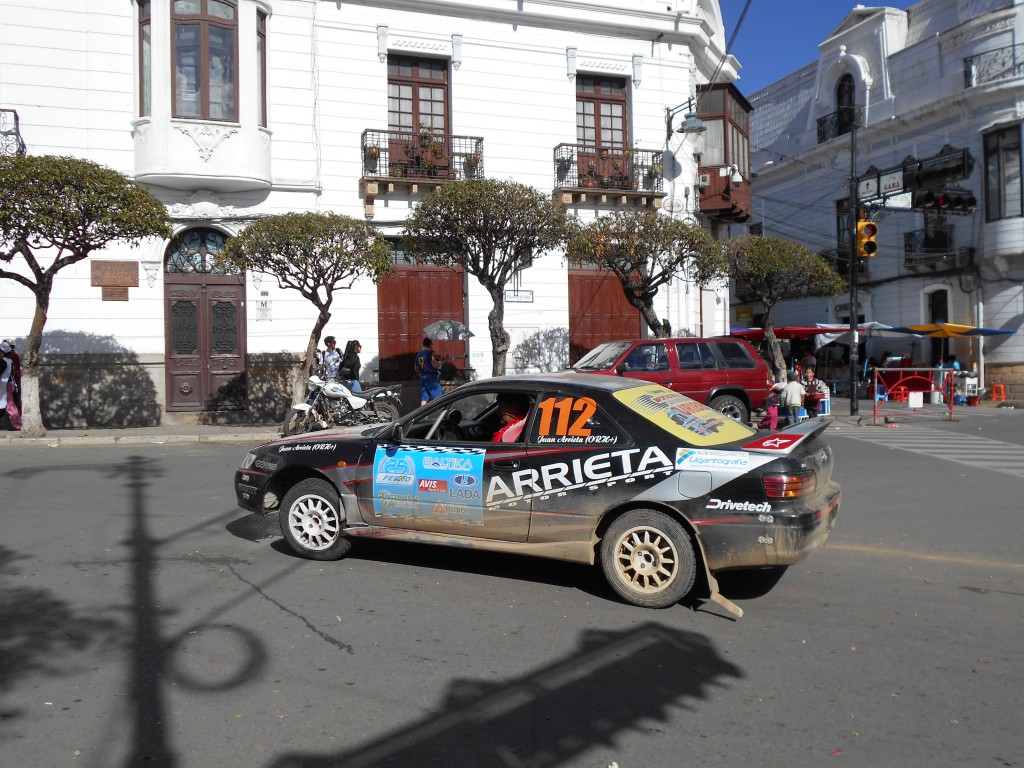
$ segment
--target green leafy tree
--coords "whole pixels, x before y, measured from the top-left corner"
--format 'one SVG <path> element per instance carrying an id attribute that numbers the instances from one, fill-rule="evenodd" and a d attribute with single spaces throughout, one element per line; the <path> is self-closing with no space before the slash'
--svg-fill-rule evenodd
<path id="1" fill-rule="evenodd" d="M 238 235 L 228 240 L 218 259 L 239 269 L 262 272 L 274 276 L 280 288 L 296 290 L 317 308 L 318 313 L 308 340 L 303 369 L 308 372 L 313 369 L 316 350 L 324 328 L 330 320 L 335 291 L 351 287 L 360 278 L 368 277 L 374 281 L 394 270 L 391 250 L 382 236 L 368 223 L 343 215 L 331 213 L 287 213 L 263 218 L 249 225 Z M 304 379 L 297 375 L 293 383 L 295 397 L 304 398 Z"/>
<path id="2" fill-rule="evenodd" d="M 39 403 L 39 350 L 48 314 L 53 281 L 59 271 L 120 240 L 133 246 L 150 237 L 168 238 L 170 231 L 166 208 L 140 185 L 119 172 L 82 159 L 53 156 L 0 156 L 0 266 L 0 277 L 20 283 L 34 293 L 35 311 L 23 354 L 23 433 L 30 435 L 45 435 Z"/>
<path id="3" fill-rule="evenodd" d="M 492 347 L 492 375 L 504 375 L 510 337 L 504 326 L 505 288 L 514 276 L 530 265 L 539 253 L 561 246 L 568 231 L 568 217 L 564 207 L 531 187 L 513 182 L 492 180 L 465 180 L 444 184 L 426 196 L 407 221 L 404 236 L 405 249 L 427 263 L 462 267 L 477 279 L 490 295 L 493 305 L 487 319 Z"/>
<path id="4" fill-rule="evenodd" d="M 703 286 L 722 276 L 723 268 L 720 245 L 700 226 L 669 218 L 649 209 L 636 208 L 599 217 L 587 225 L 578 228 L 568 242 L 566 256 L 573 263 L 591 262 L 614 273 L 620 281 L 626 300 L 638 310 L 656 337 L 663 338 L 671 335 L 670 322 L 659 318 L 654 308 L 654 299 L 660 288 L 684 271 L 699 285 Z"/>
<path id="5" fill-rule="evenodd" d="M 737 294 L 753 296 L 763 304 L 765 337 L 769 344 L 778 376 L 783 376 L 786 368 L 779 341 L 774 334 L 773 310 L 780 301 L 815 296 L 830 296 L 843 293 L 846 283 L 824 257 L 797 243 L 772 237 L 747 236 L 727 241 L 725 249 L 728 275 L 735 281 Z"/>

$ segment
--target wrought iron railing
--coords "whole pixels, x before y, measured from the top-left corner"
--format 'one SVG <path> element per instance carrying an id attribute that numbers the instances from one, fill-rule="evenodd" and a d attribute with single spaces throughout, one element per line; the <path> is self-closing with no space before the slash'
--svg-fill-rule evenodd
<path id="1" fill-rule="evenodd" d="M 861 128 L 863 111 L 861 107 L 846 107 L 817 119 L 817 143 L 823 143 L 839 136 L 850 133 L 854 125 Z"/>
<path id="2" fill-rule="evenodd" d="M 955 258 L 956 252 L 954 245 L 954 225 L 940 225 L 904 233 L 904 260 L 906 265 L 935 262 Z"/>
<path id="3" fill-rule="evenodd" d="M 964 84 L 966 88 L 1015 77 L 1020 77 L 1024 72 L 1024 45 L 1018 44 L 988 51 L 964 59 Z"/>
<path id="4" fill-rule="evenodd" d="M 402 178 L 440 180 L 460 180 L 484 177 L 483 139 L 479 137 L 459 136 L 427 130 L 416 132 L 407 132 L 384 130 L 364 130 L 361 139 L 362 177 L 367 178 Z"/>
<path id="5" fill-rule="evenodd" d="M 24 156 L 28 150 L 20 132 L 20 125 L 17 111 L 12 109 L 0 109 L 0 156 Z"/>
<path id="6" fill-rule="evenodd" d="M 598 148 L 592 145 L 580 144 L 560 144 L 555 147 L 553 156 L 555 187 L 563 189 L 584 189 L 638 191 L 660 193 L 663 189 L 663 159 L 661 150 L 647 150 L 628 148 Z"/>

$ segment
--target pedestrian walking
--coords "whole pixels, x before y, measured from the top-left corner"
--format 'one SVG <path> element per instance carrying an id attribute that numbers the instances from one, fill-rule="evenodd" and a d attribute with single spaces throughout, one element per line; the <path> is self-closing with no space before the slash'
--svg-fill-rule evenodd
<path id="1" fill-rule="evenodd" d="M 22 425 L 20 410 L 14 401 L 14 379 L 13 374 L 14 368 L 13 361 L 9 358 L 13 347 L 7 342 L 0 342 L 0 413 L 10 425 L 12 430 L 21 431 Z"/>
<path id="2" fill-rule="evenodd" d="M 15 342 L 9 339 L 4 339 L 3 342 L 9 345 L 11 350 L 8 356 L 13 364 L 14 396 L 15 402 L 20 414 L 22 406 L 22 369 L 20 357 L 16 350 L 16 346 Z"/>
<path id="3" fill-rule="evenodd" d="M 440 372 L 441 358 L 432 350 L 432 340 L 428 337 L 424 337 L 422 344 L 422 349 L 417 353 L 414 363 L 415 372 L 419 375 L 421 387 L 421 406 L 432 400 L 441 396 L 442 390 L 439 382 L 441 371 Z"/>

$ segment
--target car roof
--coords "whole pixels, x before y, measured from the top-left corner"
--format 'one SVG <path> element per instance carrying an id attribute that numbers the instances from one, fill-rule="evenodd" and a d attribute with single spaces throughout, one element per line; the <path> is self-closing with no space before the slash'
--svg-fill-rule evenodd
<path id="1" fill-rule="evenodd" d="M 599 345 L 622 343 L 627 344 L 647 343 L 704 342 L 736 341 L 749 344 L 749 341 L 741 337 L 725 335 L 724 336 L 706 337 L 683 337 L 661 338 L 618 339 L 603 342 Z"/>
<path id="2" fill-rule="evenodd" d="M 650 382 L 638 379 L 630 379 L 612 376 L 597 376 L 568 370 L 554 373 L 521 374 L 493 377 L 468 383 L 462 387 L 502 389 L 521 389 L 525 386 L 531 389 L 539 389 L 546 386 L 561 387 L 569 386 L 583 389 L 609 391 L 616 391 L 641 386 L 649 386 Z"/>

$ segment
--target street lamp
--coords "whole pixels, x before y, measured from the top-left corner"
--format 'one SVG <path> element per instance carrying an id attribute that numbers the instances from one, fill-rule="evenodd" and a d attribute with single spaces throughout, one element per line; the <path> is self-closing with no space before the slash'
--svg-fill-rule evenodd
<path id="1" fill-rule="evenodd" d="M 693 142 L 708 129 L 696 112 L 696 104 L 694 99 L 690 98 L 685 102 L 672 108 L 666 108 L 666 140 L 670 139 L 673 131 L 672 122 L 673 117 L 684 110 L 688 110 L 682 123 L 675 131 L 684 135 L 685 140 Z"/>

